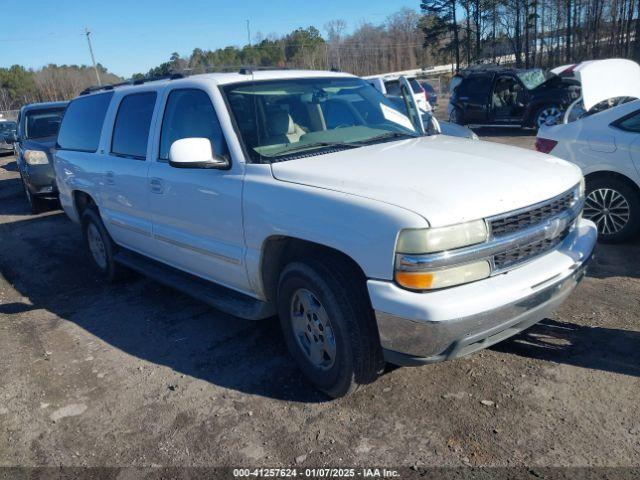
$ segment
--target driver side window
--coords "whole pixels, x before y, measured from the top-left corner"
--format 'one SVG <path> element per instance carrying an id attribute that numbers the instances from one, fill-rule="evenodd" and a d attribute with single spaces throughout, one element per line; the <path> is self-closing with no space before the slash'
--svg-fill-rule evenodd
<path id="1" fill-rule="evenodd" d="M 159 159 L 167 162 L 171 146 L 176 140 L 195 137 L 209 139 L 216 155 L 228 156 L 228 148 L 215 110 L 207 93 L 197 89 L 178 89 L 172 91 L 169 95 L 165 108 L 161 131 Z"/>

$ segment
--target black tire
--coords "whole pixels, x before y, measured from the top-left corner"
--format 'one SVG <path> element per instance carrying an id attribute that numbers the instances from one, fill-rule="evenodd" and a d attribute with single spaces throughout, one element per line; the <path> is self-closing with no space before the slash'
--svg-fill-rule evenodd
<path id="1" fill-rule="evenodd" d="M 457 124 L 462 125 L 461 118 L 461 113 L 459 108 L 455 107 L 454 107 L 451 112 L 449 116 L 449 122 Z"/>
<path id="2" fill-rule="evenodd" d="M 327 255 L 316 259 L 290 263 L 281 273 L 278 290 L 278 312 L 282 329 L 289 351 L 308 380 L 317 388 L 331 397 L 336 398 L 351 394 L 361 385 L 373 382 L 383 371 L 385 365 L 374 315 L 369 300 L 364 279 L 360 282 L 354 282 L 354 278 L 361 278 L 361 275 L 338 258 Z M 330 367 L 323 369 L 315 365 L 304 351 L 294 332 L 292 309 L 293 297 L 302 289 L 310 292 L 318 299 L 328 316 L 335 341 L 335 354 L 333 363 Z"/>
<path id="3" fill-rule="evenodd" d="M 540 128 L 542 120 L 541 118 L 543 115 L 546 116 L 548 111 L 552 110 L 558 112 L 557 124 L 561 123 L 564 112 L 560 105 L 552 104 L 547 104 L 549 105 L 544 105 L 538 108 L 533 118 L 533 127 L 536 131 Z"/>
<path id="4" fill-rule="evenodd" d="M 44 199 L 39 198 L 33 195 L 29 189 L 27 184 L 21 172 L 20 176 L 24 191 L 32 214 L 38 214 L 48 210 L 49 205 L 47 201 Z"/>
<path id="5" fill-rule="evenodd" d="M 598 240 L 603 243 L 621 243 L 634 239 L 640 230 L 640 195 L 636 189 L 624 180 L 614 177 L 598 177 L 586 182 L 586 197 L 584 216 L 594 221 L 598 227 Z M 618 208 L 622 206 L 624 210 L 628 210 L 628 219 L 621 228 L 611 220 L 605 222 L 603 211 L 599 211 L 598 203 L 605 205 L 609 201 L 613 201 L 612 206 Z M 614 220 L 621 222 L 627 215 L 620 216 L 622 210 L 615 210 L 618 215 Z M 622 198 L 616 200 L 612 193 L 605 192 L 614 192 Z M 611 227 L 619 227 L 616 229 Z"/>
<path id="6" fill-rule="evenodd" d="M 121 265 L 115 262 L 114 257 L 117 252 L 118 248 L 111 238 L 106 229 L 97 210 L 93 207 L 88 207 L 82 214 L 81 220 L 84 242 L 95 269 L 103 279 L 110 283 L 116 282 L 126 275 L 126 269 Z M 97 234 L 104 248 L 104 262 L 98 260 L 96 254 L 92 251 L 91 236 Z"/>

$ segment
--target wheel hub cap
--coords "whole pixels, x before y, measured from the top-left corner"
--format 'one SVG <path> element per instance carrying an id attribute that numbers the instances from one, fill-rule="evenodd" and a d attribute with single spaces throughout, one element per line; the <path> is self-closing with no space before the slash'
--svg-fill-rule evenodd
<path id="1" fill-rule="evenodd" d="M 106 250 L 102 238 L 95 225 L 92 222 L 88 227 L 87 232 L 87 236 L 88 240 L 89 248 L 95 261 L 101 269 L 106 269 L 107 265 L 107 259 Z"/>
<path id="2" fill-rule="evenodd" d="M 599 233 L 607 235 L 615 234 L 621 231 L 628 223 L 630 216 L 630 207 L 628 202 L 624 196 L 615 190 L 607 188 L 601 188 L 593 191 L 588 195 L 585 201 L 584 216 L 596 223 Z"/>
<path id="3" fill-rule="evenodd" d="M 325 309 L 315 295 L 307 289 L 298 289 L 293 295 L 291 303 L 291 317 L 294 336 L 300 348 L 310 362 L 319 369 L 326 370 L 332 367 L 335 361 L 336 353 L 336 344 L 331 323 Z"/>

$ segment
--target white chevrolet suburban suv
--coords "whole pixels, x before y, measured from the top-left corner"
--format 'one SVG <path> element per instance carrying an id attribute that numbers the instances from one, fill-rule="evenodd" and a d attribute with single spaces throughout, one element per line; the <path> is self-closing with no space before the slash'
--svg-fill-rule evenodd
<path id="1" fill-rule="evenodd" d="M 206 74 L 103 87 L 84 92 L 69 104 L 60 129 L 54 162 L 62 206 L 69 217 L 80 224 L 95 266 L 110 281 L 125 268 L 144 273 L 238 317 L 257 320 L 278 315 L 287 345 L 302 371 L 317 388 L 336 398 L 376 379 L 387 361 L 401 365 L 421 365 L 464 356 L 511 336 L 548 316 L 569 294 L 582 278 L 596 241 L 596 226 L 583 218 L 583 178 L 578 167 L 550 156 L 507 146 L 424 133 L 416 107 L 407 96 L 407 117 L 373 87 L 356 76 L 332 72 L 243 70 L 236 73 Z"/>

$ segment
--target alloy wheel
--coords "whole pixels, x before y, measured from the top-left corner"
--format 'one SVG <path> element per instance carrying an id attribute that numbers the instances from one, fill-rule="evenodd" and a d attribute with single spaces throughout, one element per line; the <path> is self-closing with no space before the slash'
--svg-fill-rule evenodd
<path id="1" fill-rule="evenodd" d="M 332 326 L 326 310 L 316 296 L 309 290 L 302 288 L 296 291 L 292 297 L 290 311 L 291 322 L 294 335 L 301 350 L 314 367 L 324 370 L 330 369 L 336 361 L 336 343 Z"/>
<path id="2" fill-rule="evenodd" d="M 545 125 L 550 126 L 560 123 L 562 115 L 562 113 L 559 108 L 555 107 L 546 107 L 539 112 L 537 119 L 537 126 L 541 127 Z"/>
<path id="3" fill-rule="evenodd" d="M 621 231 L 629 222 L 631 210 L 627 199 L 619 192 L 613 189 L 607 188 L 599 188 L 590 192 L 585 201 L 584 216 L 596 223 L 599 234 L 612 235 Z"/>

